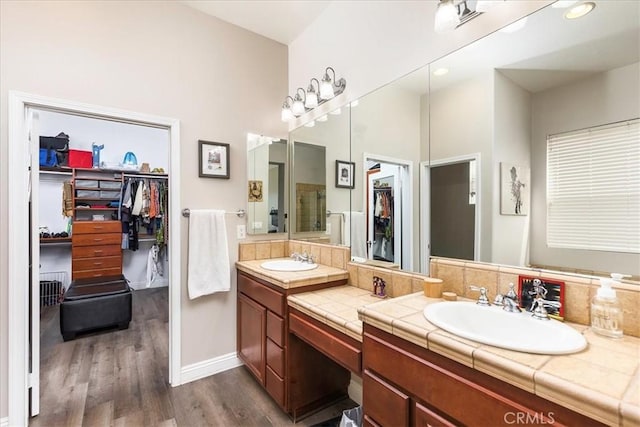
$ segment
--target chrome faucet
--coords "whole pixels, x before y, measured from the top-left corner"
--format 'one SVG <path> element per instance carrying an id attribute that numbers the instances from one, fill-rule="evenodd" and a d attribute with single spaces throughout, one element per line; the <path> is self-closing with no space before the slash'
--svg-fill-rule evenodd
<path id="1" fill-rule="evenodd" d="M 293 252 L 290 257 L 297 261 L 304 262 L 306 262 L 312 264 L 315 262 L 313 255 L 309 254 L 305 251 L 302 255 L 296 252 Z"/>
<path id="2" fill-rule="evenodd" d="M 499 294 L 496 297 L 497 300 L 500 295 L 501 304 L 496 305 L 502 305 L 504 310 L 508 312 L 515 313 L 520 313 L 521 310 L 517 293 L 515 291 L 515 287 L 513 283 L 510 283 L 508 292 L 503 296 Z"/>

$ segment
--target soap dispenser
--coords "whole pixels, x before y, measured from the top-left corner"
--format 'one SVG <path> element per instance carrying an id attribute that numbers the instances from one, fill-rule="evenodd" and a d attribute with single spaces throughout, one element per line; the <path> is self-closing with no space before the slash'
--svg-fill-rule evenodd
<path id="1" fill-rule="evenodd" d="M 623 336 L 623 314 L 621 305 L 616 295 L 616 291 L 612 287 L 613 283 L 617 283 L 625 276 L 617 273 L 612 273 L 610 278 L 600 278 L 600 288 L 598 288 L 596 295 L 593 299 L 591 305 L 591 324 L 593 331 L 601 335 L 615 338 L 619 338 Z"/>

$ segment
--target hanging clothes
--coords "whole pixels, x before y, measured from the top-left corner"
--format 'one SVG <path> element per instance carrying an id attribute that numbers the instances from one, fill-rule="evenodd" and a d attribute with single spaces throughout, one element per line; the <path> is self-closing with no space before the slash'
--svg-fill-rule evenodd
<path id="1" fill-rule="evenodd" d="M 139 234 L 142 230 L 143 234 L 155 237 L 161 254 L 167 241 L 168 213 L 168 187 L 165 179 L 148 178 L 128 177 L 125 182 L 120 205 L 119 215 L 122 222 L 123 238 L 122 249 L 137 250 L 139 246 Z"/>

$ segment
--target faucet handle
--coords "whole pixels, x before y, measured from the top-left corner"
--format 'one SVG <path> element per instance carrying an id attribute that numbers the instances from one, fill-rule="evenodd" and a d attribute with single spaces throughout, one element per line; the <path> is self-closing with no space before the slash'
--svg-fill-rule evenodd
<path id="1" fill-rule="evenodd" d="M 480 287 L 473 285 L 472 285 L 468 288 L 473 291 L 479 291 L 480 295 L 476 304 L 483 306 L 488 306 L 492 305 L 489 302 L 487 295 L 487 288 L 485 287 Z"/>
<path id="2" fill-rule="evenodd" d="M 505 296 L 506 297 L 511 299 L 517 302 L 518 300 L 518 296 L 515 290 L 515 285 L 512 283 L 509 284 L 509 289 Z"/>

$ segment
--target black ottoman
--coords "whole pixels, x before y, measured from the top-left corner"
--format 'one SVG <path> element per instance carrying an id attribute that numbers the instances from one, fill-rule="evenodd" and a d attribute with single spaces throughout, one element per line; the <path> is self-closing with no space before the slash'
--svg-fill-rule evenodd
<path id="1" fill-rule="evenodd" d="M 60 308 L 60 328 L 64 342 L 75 338 L 77 333 L 116 326 L 120 329 L 127 329 L 132 317 L 132 292 L 124 276 L 107 277 L 86 279 L 79 279 L 72 282 L 64 295 Z"/>

